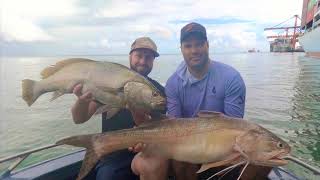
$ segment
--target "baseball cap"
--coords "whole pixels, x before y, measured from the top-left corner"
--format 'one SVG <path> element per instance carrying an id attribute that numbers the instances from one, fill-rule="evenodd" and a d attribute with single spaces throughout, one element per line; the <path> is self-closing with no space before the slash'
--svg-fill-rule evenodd
<path id="1" fill-rule="evenodd" d="M 190 23 L 184 26 L 181 30 L 180 38 L 180 42 L 182 42 L 186 37 L 192 33 L 196 33 L 201 36 L 206 40 L 207 40 L 207 36 L 205 27 L 200 24 L 193 22 L 191 23 Z"/>
<path id="2" fill-rule="evenodd" d="M 156 58 L 157 56 L 158 58 L 159 54 L 157 51 L 157 47 L 153 40 L 151 38 L 147 37 L 141 37 L 139 38 L 138 38 L 133 42 L 131 46 L 131 50 L 129 54 L 133 51 L 137 49 L 139 49 L 143 48 L 152 50 Z"/>

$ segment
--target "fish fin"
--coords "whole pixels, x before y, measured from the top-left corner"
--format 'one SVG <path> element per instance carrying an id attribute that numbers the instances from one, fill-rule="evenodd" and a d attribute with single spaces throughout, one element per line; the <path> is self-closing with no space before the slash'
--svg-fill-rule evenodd
<path id="1" fill-rule="evenodd" d="M 100 90 L 101 89 L 96 89 L 95 93 L 94 97 L 95 96 L 96 101 L 100 102 L 103 105 L 99 107 L 94 114 L 97 115 L 97 114 L 101 114 L 105 112 L 107 112 L 107 119 L 111 118 L 112 117 L 124 106 L 123 103 L 123 98 L 122 96 L 113 94 L 109 92 Z"/>
<path id="2" fill-rule="evenodd" d="M 24 79 L 23 81 L 22 79 L 22 97 L 26 103 L 30 106 L 34 103 L 41 94 L 37 91 L 35 87 L 37 83 L 37 81 L 32 80 L 28 79 Z"/>
<path id="3" fill-rule="evenodd" d="M 155 121 L 146 121 L 148 122 L 143 122 L 136 127 L 144 127 L 153 126 L 155 123 Z"/>
<path id="4" fill-rule="evenodd" d="M 96 62 L 96 61 L 88 59 L 82 58 L 70 58 L 72 59 L 67 59 L 59 61 L 54 65 L 47 67 L 46 68 L 42 70 L 40 74 L 41 74 L 42 78 L 43 79 L 47 78 L 57 72 L 64 67 L 71 64 L 82 62 Z"/>
<path id="5" fill-rule="evenodd" d="M 151 121 L 151 117 L 148 113 L 141 111 L 130 110 L 135 124 L 138 125 L 143 124 L 149 121 L 150 119 Z"/>
<path id="6" fill-rule="evenodd" d="M 206 164 L 202 164 L 201 167 L 196 173 L 201 173 L 213 167 L 217 167 L 215 164 L 217 163 L 208 163 Z"/>
<path id="7" fill-rule="evenodd" d="M 52 101 L 65 94 L 63 91 L 57 90 L 59 91 L 54 91 L 54 92 L 51 99 L 49 100 Z"/>
<path id="8" fill-rule="evenodd" d="M 150 114 L 152 121 L 157 121 L 167 119 L 169 118 L 165 115 L 167 114 L 164 114 L 158 111 L 151 111 Z"/>
<path id="9" fill-rule="evenodd" d="M 100 158 L 93 152 L 95 151 L 87 150 L 84 158 L 83 161 L 81 168 L 78 175 L 77 180 L 80 180 L 85 178 L 90 172 L 94 167 L 99 160 Z"/>
<path id="10" fill-rule="evenodd" d="M 94 114 L 95 115 L 101 114 L 108 111 L 110 108 L 110 106 L 108 105 L 103 105 L 99 107 Z"/>
<path id="11" fill-rule="evenodd" d="M 199 117 L 208 118 L 219 117 L 224 116 L 224 114 L 220 112 L 212 111 L 208 111 L 202 110 L 198 112 L 197 115 Z"/>
<path id="12" fill-rule="evenodd" d="M 223 174 L 219 179 L 221 178 L 226 174 L 232 170 L 236 167 L 237 167 L 246 163 L 248 162 L 246 161 L 242 161 L 238 163 L 230 166 L 224 169 L 223 169 L 220 171 L 210 176 L 207 180 L 211 179 L 216 176 Z"/>
<path id="13" fill-rule="evenodd" d="M 107 113 L 106 119 L 110 119 L 112 117 L 120 111 L 120 108 L 112 108 L 108 110 Z"/>
<path id="14" fill-rule="evenodd" d="M 109 105 L 103 105 L 99 107 L 94 114 L 95 115 L 101 114 L 105 112 L 107 113 L 107 117 L 105 118 L 109 119 L 115 115 L 116 113 L 120 111 L 120 108 L 116 107 L 113 107 Z"/>
<path id="15" fill-rule="evenodd" d="M 236 162 L 238 162 L 241 155 L 239 154 L 241 153 L 235 153 L 237 154 L 233 154 L 228 157 L 224 160 L 212 163 L 202 164 L 201 168 L 196 172 L 199 173 L 200 173 L 205 171 L 211 168 L 220 166 L 230 164 Z"/>
<path id="16" fill-rule="evenodd" d="M 123 93 L 124 91 L 124 87 L 116 88 L 107 87 L 97 86 L 97 88 L 103 91 L 109 92 L 110 93 L 116 95 L 119 93 Z"/>
<path id="17" fill-rule="evenodd" d="M 86 135 L 74 136 L 59 140 L 56 144 L 60 145 L 64 144 L 69 145 L 80 147 L 85 147 L 86 149 L 86 153 L 82 163 L 82 165 L 78 175 L 77 180 L 79 180 L 85 178 L 93 168 L 95 166 L 99 159 L 99 157 L 95 152 L 93 148 L 93 141 L 96 136 L 96 134 L 89 134 L 91 135 Z"/>

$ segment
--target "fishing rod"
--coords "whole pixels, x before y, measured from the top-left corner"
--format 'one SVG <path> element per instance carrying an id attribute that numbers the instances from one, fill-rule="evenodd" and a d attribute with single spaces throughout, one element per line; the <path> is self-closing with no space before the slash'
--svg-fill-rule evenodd
<path id="1" fill-rule="evenodd" d="M 1 159 L 0 158 L 0 163 L 14 159 L 25 156 L 29 156 L 28 155 L 33 153 L 36 152 L 46 149 L 48 149 L 53 147 L 60 146 L 56 144 L 51 144 L 49 145 L 43 146 L 38 148 L 26 151 L 23 152 L 15 155 L 11 156 Z"/>
<path id="2" fill-rule="evenodd" d="M 320 169 L 316 167 L 310 165 L 295 157 L 291 156 L 287 156 L 283 159 L 289 160 L 307 169 L 311 171 L 316 175 L 320 175 Z"/>
<path id="3" fill-rule="evenodd" d="M 7 170 L 0 175 L 0 179 L 4 179 L 2 178 L 9 176 L 14 169 L 23 161 L 31 154 L 36 152 L 51 148 L 58 146 L 60 145 L 55 144 L 51 144 L 49 145 L 43 146 L 38 148 L 26 151 L 15 155 L 0 159 L 0 164 L 4 162 L 11 161 L 9 160 L 17 159 L 12 165 L 7 168 Z"/>

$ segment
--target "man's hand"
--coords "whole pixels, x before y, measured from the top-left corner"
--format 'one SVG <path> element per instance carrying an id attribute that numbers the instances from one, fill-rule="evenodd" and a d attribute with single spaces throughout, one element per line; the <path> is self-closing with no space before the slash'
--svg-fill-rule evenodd
<path id="1" fill-rule="evenodd" d="M 78 98 L 78 99 L 72 108 L 72 110 L 71 110 L 74 122 L 77 124 L 85 122 L 91 118 L 91 117 L 96 111 L 98 107 L 98 104 L 94 101 L 93 96 L 91 92 L 85 92 L 83 95 L 82 92 L 83 84 L 78 84 L 73 88 L 73 92 Z"/>
<path id="2" fill-rule="evenodd" d="M 91 92 L 85 92 L 83 95 L 82 92 L 83 85 L 79 84 L 74 87 L 73 92 L 78 98 L 78 102 L 76 103 L 83 104 L 84 104 L 88 106 L 88 113 L 90 116 L 90 117 L 94 114 L 98 107 L 98 105 L 96 101 L 95 103 L 93 96 Z"/>
<path id="3" fill-rule="evenodd" d="M 82 84 L 78 84 L 74 87 L 73 91 L 73 95 L 74 93 L 79 99 L 81 101 L 84 103 L 84 102 L 88 102 L 88 103 L 93 100 L 92 95 L 92 93 L 91 92 L 87 92 L 83 94 L 82 95 L 82 91 L 83 85 Z"/>

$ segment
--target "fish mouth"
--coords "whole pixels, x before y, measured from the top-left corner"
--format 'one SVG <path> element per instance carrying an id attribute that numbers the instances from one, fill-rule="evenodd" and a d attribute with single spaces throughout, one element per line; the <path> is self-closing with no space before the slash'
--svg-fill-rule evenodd
<path id="1" fill-rule="evenodd" d="M 166 101 L 164 100 L 162 101 L 151 103 L 151 107 L 154 109 L 161 110 L 165 110 L 166 108 Z"/>
<path id="2" fill-rule="evenodd" d="M 263 160 L 262 159 L 260 160 L 254 161 L 253 164 L 264 166 L 274 167 L 275 166 L 283 166 L 288 164 L 288 162 L 285 158 L 287 157 L 288 153 L 289 152 L 284 152 L 281 152 L 275 155 L 270 158 Z"/>
<path id="3" fill-rule="evenodd" d="M 287 155 L 289 153 L 287 152 L 282 152 L 278 154 L 269 159 L 268 162 L 272 164 L 273 165 L 282 166 L 288 164 L 288 161 L 284 159 Z"/>

